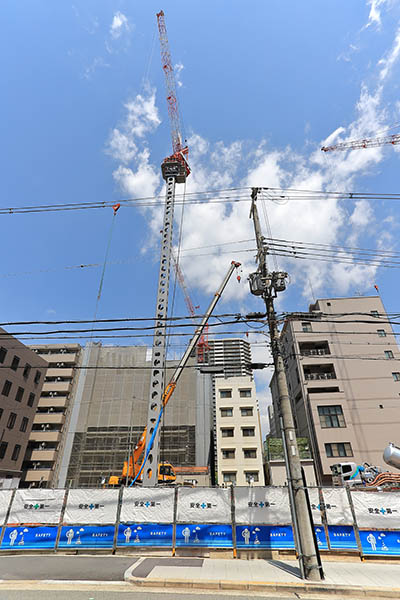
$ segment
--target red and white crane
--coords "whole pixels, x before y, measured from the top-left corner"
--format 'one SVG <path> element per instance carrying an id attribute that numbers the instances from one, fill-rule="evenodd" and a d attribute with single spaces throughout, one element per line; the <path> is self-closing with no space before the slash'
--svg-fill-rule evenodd
<path id="1" fill-rule="evenodd" d="M 346 150 L 362 149 L 381 146 L 384 145 L 395 145 L 400 144 L 400 134 L 395 134 L 390 136 L 373 138 L 367 138 L 340 143 L 334 145 L 328 146 L 323 146 L 320 151 L 327 152 L 339 150 L 345 151 Z"/>

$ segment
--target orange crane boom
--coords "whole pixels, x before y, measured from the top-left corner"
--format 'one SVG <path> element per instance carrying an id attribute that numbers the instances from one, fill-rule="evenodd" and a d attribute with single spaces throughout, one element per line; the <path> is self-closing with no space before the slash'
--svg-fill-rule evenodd
<path id="1" fill-rule="evenodd" d="M 397 134 L 389 136 L 376 138 L 368 138 L 346 142 L 335 144 L 337 145 L 325 146 L 321 147 L 321 151 L 326 152 L 340 150 L 344 151 L 347 150 L 362 149 L 381 146 L 386 144 L 395 145 L 400 144 L 400 134 Z"/>

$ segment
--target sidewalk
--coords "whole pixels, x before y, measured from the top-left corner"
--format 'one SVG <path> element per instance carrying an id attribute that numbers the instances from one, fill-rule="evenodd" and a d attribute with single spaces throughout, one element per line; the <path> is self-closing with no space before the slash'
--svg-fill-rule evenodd
<path id="1" fill-rule="evenodd" d="M 237 560 L 190 558 L 142 558 L 125 572 L 125 580 L 136 586 L 199 589 L 214 589 L 302 593 L 303 592 L 325 593 L 350 596 L 357 598 L 400 598 L 400 565 L 384 563 L 328 562 L 324 563 L 325 580 L 317 583 L 301 580 L 297 562 L 277 560 Z"/>

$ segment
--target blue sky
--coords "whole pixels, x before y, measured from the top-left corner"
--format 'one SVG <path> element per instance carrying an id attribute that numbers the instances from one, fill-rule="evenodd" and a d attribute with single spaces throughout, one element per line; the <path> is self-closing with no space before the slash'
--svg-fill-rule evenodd
<path id="1" fill-rule="evenodd" d="M 377 193 L 398 191 L 399 146 L 324 155 L 318 150 L 326 139 L 341 141 L 375 135 L 400 121 L 399 73 L 400 45 L 400 3 L 393 0 L 308 2 L 254 0 L 251 4 L 235 1 L 188 3 L 173 1 L 168 3 L 82 0 L 51 3 L 41 0 L 2 1 L 3 33 L 1 39 L 3 90 L 0 100 L 2 118 L 2 207 L 113 200 L 163 194 L 159 165 L 171 148 L 155 14 L 163 7 L 176 71 L 184 132 L 189 141 L 192 172 L 185 189 L 189 193 L 255 185 L 260 186 Z M 2 216 L 2 264 L 0 272 L 0 307 L 3 321 L 93 318 L 102 266 L 65 269 L 79 264 L 102 264 L 112 219 L 112 209 Z M 187 206 L 183 215 L 182 266 L 196 302 L 205 307 L 233 257 L 244 262 L 242 285 L 232 281 L 220 310 L 234 312 L 262 309 L 259 301 L 249 295 L 245 278 L 254 267 L 253 254 L 236 252 L 253 245 L 233 243 L 253 237 L 248 203 Z M 273 237 L 398 251 L 398 204 L 322 200 L 266 204 Z M 98 317 L 153 316 L 157 275 L 161 209 L 140 209 L 123 205 L 116 218 Z M 278 303 L 281 310 L 305 310 L 311 300 L 310 279 L 316 296 L 371 294 L 378 283 L 387 311 L 398 311 L 397 270 L 353 265 L 335 267 L 327 263 L 279 263 L 291 272 L 291 286 Z M 186 315 L 186 306 L 178 289 L 174 311 L 178 315 Z M 259 393 L 263 395 L 267 374 L 258 380 Z M 255 347 L 254 356 L 260 360 L 267 350 Z M 176 231 L 182 217 L 178 208 Z"/>

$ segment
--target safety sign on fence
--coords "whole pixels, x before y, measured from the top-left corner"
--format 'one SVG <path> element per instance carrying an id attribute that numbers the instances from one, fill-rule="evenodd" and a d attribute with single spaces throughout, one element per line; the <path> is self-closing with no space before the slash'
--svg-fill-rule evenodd
<path id="1" fill-rule="evenodd" d="M 174 499 L 175 489 L 145 488 L 139 488 L 131 487 L 123 490 L 120 521 L 125 523 L 134 522 L 148 522 L 173 523 L 174 505 Z"/>
<path id="2" fill-rule="evenodd" d="M 231 523 L 231 493 L 230 489 L 220 488 L 182 488 L 178 490 L 177 522 L 206 523 Z"/>
<path id="3" fill-rule="evenodd" d="M 253 487 L 239 487 L 234 489 L 235 513 L 235 520 L 237 524 L 244 524 L 248 525 L 257 524 L 271 525 L 282 524 L 290 524 L 292 521 L 287 488 L 275 488 Z"/>
<path id="4" fill-rule="evenodd" d="M 112 489 L 70 489 L 68 493 L 63 522 L 69 524 L 85 524 L 89 525 L 100 524 L 115 524 L 117 516 L 118 500 L 119 491 Z"/>
<path id="5" fill-rule="evenodd" d="M 11 507 L 8 523 L 30 524 L 34 523 L 43 524 L 58 524 L 60 517 L 66 490 L 40 489 L 17 489 Z"/>

